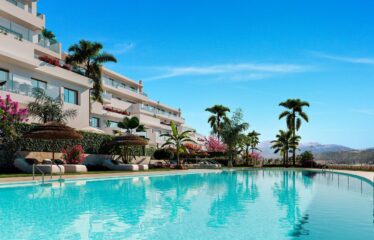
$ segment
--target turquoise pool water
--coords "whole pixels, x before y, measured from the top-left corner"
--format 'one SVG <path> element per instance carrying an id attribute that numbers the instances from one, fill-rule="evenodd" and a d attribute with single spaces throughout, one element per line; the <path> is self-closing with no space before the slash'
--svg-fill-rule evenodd
<path id="1" fill-rule="evenodd" d="M 351 239 L 374 239 L 373 185 L 358 178 L 330 173 L 314 173 L 301 171 L 259 170 L 257 171 L 226 171 L 214 173 L 188 174 L 165 176 L 140 177 L 106 180 L 74 181 L 43 186 L 4 187 L 0 189 L 0 239 L 150 239 L 154 240 L 177 239 L 220 239 L 224 240 L 259 239 L 273 240 L 278 239 Z"/>

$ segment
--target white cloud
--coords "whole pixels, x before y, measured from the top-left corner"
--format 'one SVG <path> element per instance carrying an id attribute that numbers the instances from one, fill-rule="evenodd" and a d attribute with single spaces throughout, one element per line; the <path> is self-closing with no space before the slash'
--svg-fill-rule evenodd
<path id="1" fill-rule="evenodd" d="M 119 43 L 115 44 L 111 50 L 109 52 L 112 54 L 116 55 L 120 55 L 126 53 L 132 49 L 136 46 L 136 44 L 132 42 L 127 42 L 129 43 Z"/>
<path id="2" fill-rule="evenodd" d="M 341 56 L 323 53 L 324 52 L 319 52 L 311 51 L 311 53 L 315 56 L 322 58 L 334 60 L 344 62 L 350 63 L 363 64 L 374 65 L 374 58 L 362 57 L 361 57 Z"/>
<path id="3" fill-rule="evenodd" d="M 204 66 L 197 66 L 175 67 L 152 67 L 148 70 L 153 70 L 154 72 L 158 72 L 161 74 L 145 79 L 146 80 L 157 80 L 185 76 L 216 76 L 218 80 L 230 80 L 234 81 L 253 80 L 261 79 L 270 77 L 276 74 L 282 74 L 304 72 L 309 70 L 312 68 L 310 66 L 291 64 L 267 64 L 245 63 L 241 63 L 239 64 L 223 64 Z"/>

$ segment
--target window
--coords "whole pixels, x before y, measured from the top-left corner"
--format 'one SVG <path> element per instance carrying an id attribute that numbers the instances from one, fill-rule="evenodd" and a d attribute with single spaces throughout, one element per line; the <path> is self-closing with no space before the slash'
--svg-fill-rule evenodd
<path id="1" fill-rule="evenodd" d="M 100 119 L 96 117 L 91 117 L 90 120 L 90 125 L 91 127 L 100 128 Z"/>
<path id="2" fill-rule="evenodd" d="M 0 82 L 6 81 L 9 80 L 9 71 L 5 70 L 0 68 Z"/>
<path id="3" fill-rule="evenodd" d="M 74 90 L 66 88 L 64 88 L 64 102 L 78 105 L 78 92 Z"/>
<path id="4" fill-rule="evenodd" d="M 0 83 L 3 83 L 4 85 L 0 87 L 1 90 L 10 90 L 6 88 L 8 87 L 7 86 L 9 87 L 13 84 L 11 83 L 13 82 L 9 81 L 10 80 L 10 76 L 9 71 L 5 70 L 0 68 Z M 8 83 L 6 84 L 3 82 L 7 82 L 8 81 Z"/>
<path id="5" fill-rule="evenodd" d="M 118 126 L 118 122 L 113 121 L 109 120 L 107 122 L 107 126 L 111 128 L 117 128 Z"/>
<path id="6" fill-rule="evenodd" d="M 45 92 L 47 89 L 47 82 L 46 82 L 32 78 L 31 81 L 33 89 L 34 88 L 43 89 Z"/>

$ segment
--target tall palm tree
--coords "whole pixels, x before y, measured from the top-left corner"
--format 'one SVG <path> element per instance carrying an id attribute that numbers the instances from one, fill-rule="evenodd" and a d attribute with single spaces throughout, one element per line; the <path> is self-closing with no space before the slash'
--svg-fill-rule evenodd
<path id="1" fill-rule="evenodd" d="M 252 153 L 253 155 L 254 151 L 255 150 L 260 150 L 257 147 L 260 142 L 259 139 L 259 137 L 261 134 L 255 131 L 251 131 L 253 132 L 249 132 L 248 135 L 247 135 L 250 140 L 250 145 Z"/>
<path id="2" fill-rule="evenodd" d="M 300 136 L 293 136 L 293 135 L 292 131 L 288 131 L 280 130 L 278 134 L 276 136 L 277 139 L 271 142 L 273 144 L 272 147 L 275 150 L 274 153 L 280 153 L 283 159 L 283 164 L 286 168 L 288 162 L 290 149 L 292 149 L 296 148 L 300 139 Z"/>
<path id="3" fill-rule="evenodd" d="M 117 59 L 112 55 L 105 52 L 102 52 L 103 46 L 101 43 L 84 40 L 80 40 L 80 42 L 69 47 L 69 55 L 66 59 L 66 62 L 76 67 L 83 67 L 85 71 L 84 74 L 87 77 L 93 80 L 93 88 L 91 91 L 91 97 L 93 101 L 97 101 L 103 104 L 103 100 L 101 94 L 103 92 L 101 79 L 102 71 L 101 73 L 102 64 L 108 62 L 117 62 Z"/>
<path id="4" fill-rule="evenodd" d="M 222 105 L 215 105 L 213 106 L 204 110 L 212 113 L 208 120 L 208 124 L 209 122 L 212 129 L 212 132 L 217 135 L 219 141 L 221 136 L 222 124 L 226 117 L 227 119 L 226 113 L 231 111 L 230 110 L 230 109 Z"/>
<path id="5" fill-rule="evenodd" d="M 193 132 L 189 130 L 181 132 L 179 132 L 176 125 L 172 122 L 170 123 L 171 129 L 171 133 L 162 134 L 161 136 L 163 137 L 167 137 L 167 138 L 166 142 L 161 146 L 163 147 L 167 146 L 171 146 L 175 147 L 176 151 L 177 159 L 177 168 L 182 168 L 180 157 L 180 153 L 188 152 L 188 151 L 184 145 L 186 142 L 196 143 L 195 141 L 191 139 L 189 135 Z"/>
<path id="6" fill-rule="evenodd" d="M 299 99 L 288 99 L 287 101 L 283 102 L 282 101 L 279 105 L 288 109 L 283 112 L 279 115 L 279 119 L 286 118 L 287 128 L 291 131 L 293 136 L 296 137 L 296 132 L 300 129 L 303 119 L 307 122 L 309 121 L 309 118 L 307 114 L 303 111 L 303 107 L 308 107 L 311 105 L 307 102 Z M 296 158 L 296 151 L 297 145 L 292 148 L 292 152 L 293 166 L 295 166 Z"/>

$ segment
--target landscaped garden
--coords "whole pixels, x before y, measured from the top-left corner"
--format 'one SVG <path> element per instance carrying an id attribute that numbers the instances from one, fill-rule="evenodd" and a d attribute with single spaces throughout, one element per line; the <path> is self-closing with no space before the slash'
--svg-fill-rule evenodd
<path id="1" fill-rule="evenodd" d="M 193 140 L 191 136 L 192 132 L 188 130 L 183 132 L 171 121 L 170 126 L 170 132 L 162 135 L 166 140 L 159 149 L 147 147 L 147 139 L 136 134 L 147 130 L 137 117 L 126 117 L 117 126 L 125 131 L 114 130 L 112 135 L 83 131 L 76 131 L 66 126 L 67 122 L 76 117 L 76 110 L 64 110 L 63 103 L 60 97 L 54 98 L 47 95 L 43 89 L 36 88 L 32 91 L 35 100 L 22 108 L 8 96 L 4 99 L 0 97 L 0 111 L 2 120 L 0 125 L 1 135 L 1 173 L 19 173 L 20 167 L 16 168 L 14 162 L 23 157 L 30 164 L 44 164 L 69 165 L 83 165 L 91 171 L 120 170 L 139 170 L 174 168 L 178 169 L 197 168 L 243 167 L 285 166 L 319 167 L 313 160 L 313 156 L 309 151 L 297 156 L 296 150 L 301 138 L 297 133 L 301 125 L 302 120 L 308 121 L 308 117 L 302 108 L 310 105 L 298 99 L 290 99 L 279 105 L 288 109 L 280 114 L 279 119 L 286 119 L 287 130 L 280 130 L 272 144 L 275 153 L 279 153 L 280 159 L 263 159 L 259 147 L 261 133 L 249 129 L 250 125 L 243 121 L 243 113 L 239 108 L 229 116 L 230 109 L 221 105 L 216 105 L 205 110 L 212 113 L 208 120 L 212 130 L 210 136 Z M 127 166 L 135 163 L 142 157 L 148 161 L 137 168 Z M 34 157 L 30 157 L 30 153 L 34 153 Z"/>

